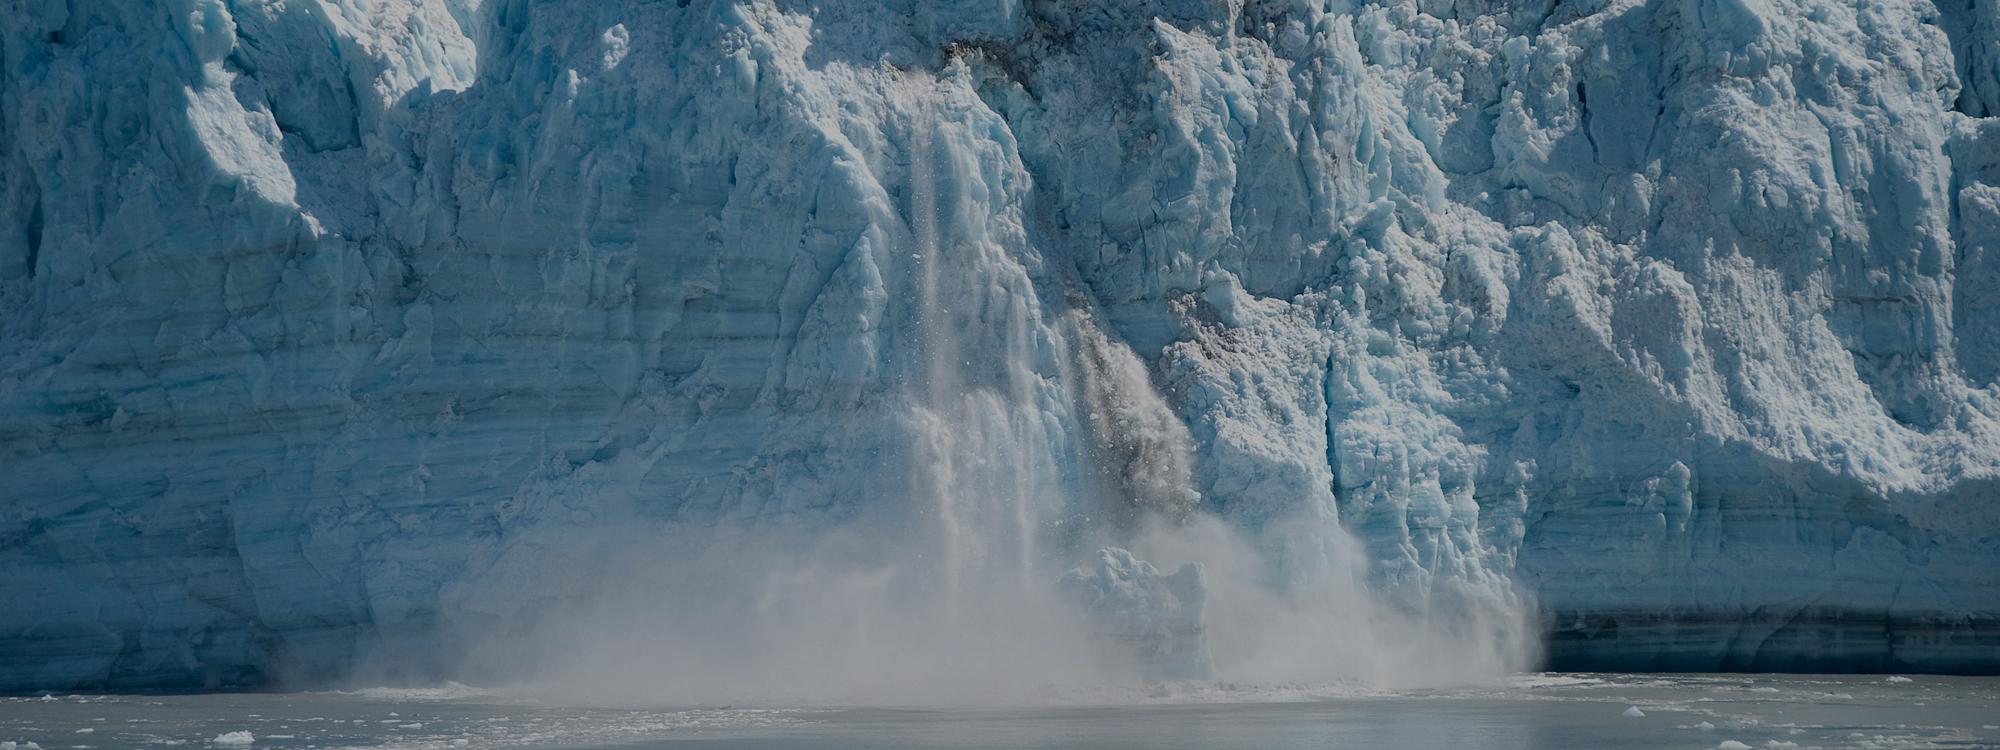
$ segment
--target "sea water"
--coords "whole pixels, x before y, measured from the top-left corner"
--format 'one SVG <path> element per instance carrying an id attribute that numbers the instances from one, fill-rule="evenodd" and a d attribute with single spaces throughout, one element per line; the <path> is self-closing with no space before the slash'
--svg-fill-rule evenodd
<path id="1" fill-rule="evenodd" d="M 370 748 L 419 750 L 461 748 L 644 748 L 692 745 L 739 748 L 1292 748 L 1418 749 L 1513 748 L 2000 748 L 2000 677 L 1598 674 L 1533 674 L 1492 685 L 1438 690 L 1380 692 L 1326 685 L 1256 686 L 1221 683 L 1168 683 L 1142 689 L 1054 690 L 1021 704 L 998 707 L 679 706 L 568 705 L 561 696 L 453 685 L 435 688 L 377 688 L 338 692 L 162 695 L 54 694 L 0 698 L 0 750 L 115 750 L 123 748 Z"/>

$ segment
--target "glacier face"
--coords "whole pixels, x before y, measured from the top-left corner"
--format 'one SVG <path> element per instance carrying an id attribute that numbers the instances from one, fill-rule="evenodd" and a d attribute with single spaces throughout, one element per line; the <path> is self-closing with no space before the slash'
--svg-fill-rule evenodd
<path id="1" fill-rule="evenodd" d="M 1254 537 L 1274 577 L 1305 590 L 1357 559 L 1370 589 L 1408 611 L 1517 607 L 1524 591 L 1550 627 L 1555 664 L 1615 667 L 2000 669 L 2000 305 L 2000 52 L 2000 14 L 1973 0 L 1209 0 L 904 2 L 173 0 L 152 4 L 9 0 L 0 48 L 0 437 L 0 687 L 233 685 L 321 673 L 376 656 L 413 660 L 445 629 L 515 620 L 560 598 L 518 583 L 555 570 L 585 580 L 599 530 L 748 523 L 843 524 L 887 513 L 943 572 L 1028 567 L 1047 548 L 1086 552 L 1149 517 L 1214 516 Z"/>

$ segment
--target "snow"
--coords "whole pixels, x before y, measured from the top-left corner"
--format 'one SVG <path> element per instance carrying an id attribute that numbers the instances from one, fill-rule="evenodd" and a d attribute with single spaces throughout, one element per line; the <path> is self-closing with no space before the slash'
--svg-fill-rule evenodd
<path id="1" fill-rule="evenodd" d="M 876 3 L 186 0 L 173 6 L 20 2 L 0 36 L 0 406 L 0 602 L 0 687 L 251 685 L 367 661 L 449 663 L 441 631 L 538 618 L 595 569 L 604 532 L 765 523 L 831 526 L 906 511 L 898 540 L 952 577 L 1014 570 L 1047 586 L 1106 547 L 1128 544 L 1141 517 L 1220 519 L 1256 541 L 1266 583 L 1291 596 L 1356 579 L 1398 611 L 1490 624 L 1548 614 L 1556 663 L 1612 668 L 1994 669 L 2000 548 L 2000 153 L 2000 17 L 1989 3 L 1572 2 L 1557 13 L 1487 2 L 975 4 L 884 13 Z M 1136 559 L 1107 578 L 1150 608 L 1170 576 L 1140 575 Z"/>

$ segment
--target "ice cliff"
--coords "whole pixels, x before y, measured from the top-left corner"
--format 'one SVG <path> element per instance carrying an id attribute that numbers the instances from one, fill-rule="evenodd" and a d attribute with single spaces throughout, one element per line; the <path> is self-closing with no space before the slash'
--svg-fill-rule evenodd
<path id="1" fill-rule="evenodd" d="M 1057 549 L 1054 577 L 1149 519 L 1218 518 L 1258 540 L 1272 578 L 1306 588 L 1347 555 L 1363 561 L 1366 587 L 1408 612 L 1532 607 L 1558 666 L 2000 670 L 2000 6 L 1983 0 L 983 0 L 956 2 L 813 0 L 2 0 L 0 69 L 0 688 L 233 685 L 332 672 L 377 653 L 419 654 L 446 628 L 513 621 L 549 598 L 513 583 L 536 571 L 584 567 L 593 529 L 900 519 L 909 553 L 939 571 L 1020 569 Z"/>

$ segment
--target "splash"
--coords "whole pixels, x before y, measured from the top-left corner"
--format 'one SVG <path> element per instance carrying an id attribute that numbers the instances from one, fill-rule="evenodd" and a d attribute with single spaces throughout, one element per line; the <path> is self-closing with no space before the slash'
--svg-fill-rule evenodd
<path id="1" fill-rule="evenodd" d="M 573 701 L 658 704 L 993 704 L 1118 695 L 1120 689 L 1169 681 L 1289 685 L 1402 686 L 1476 681 L 1519 666 L 1522 624 L 1505 612 L 1446 617 L 1394 605 L 1368 590 L 1361 548 L 1331 520 L 1280 518 L 1242 529 L 1217 514 L 1195 484 L 1193 441 L 1139 355 L 1108 331 L 1075 281 L 1020 253 L 1030 243 L 998 242 L 987 196 L 994 189 L 962 113 L 966 94 L 925 81 L 903 90 L 902 179 L 890 318 L 900 345 L 875 422 L 893 448 L 879 457 L 884 493 L 845 517 L 771 516 L 612 531 L 588 541 L 595 560 L 531 631 L 495 641 L 480 657 L 515 679 Z M 1327 563 L 1303 571 L 1270 553 L 1302 540 L 1332 552 Z"/>

